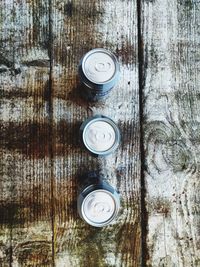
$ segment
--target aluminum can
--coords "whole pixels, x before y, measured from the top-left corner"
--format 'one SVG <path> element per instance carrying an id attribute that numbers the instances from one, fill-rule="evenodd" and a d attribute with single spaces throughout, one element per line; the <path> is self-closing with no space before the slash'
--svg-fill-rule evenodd
<path id="1" fill-rule="evenodd" d="M 83 86 L 80 88 L 82 96 L 83 96 L 88 100 L 92 101 L 96 101 L 101 99 L 105 97 L 117 83 L 119 79 L 120 73 L 120 67 L 117 59 L 115 55 L 109 51 L 105 49 L 101 48 L 98 48 L 91 50 L 83 56 L 79 64 L 78 70 L 81 82 Z"/>
<path id="2" fill-rule="evenodd" d="M 116 150 L 120 143 L 120 131 L 118 127 L 114 122 L 113 120 L 108 117 L 101 115 L 96 115 L 96 116 L 89 118 L 83 122 L 80 128 L 80 137 L 81 141 L 87 150 L 93 154 L 97 156 L 105 156 L 110 154 Z"/>
<path id="3" fill-rule="evenodd" d="M 120 209 L 120 198 L 119 194 L 111 185 L 106 182 L 95 172 L 91 172 L 85 175 L 86 180 L 85 186 L 80 190 L 77 201 L 77 206 L 78 212 L 81 218 L 90 225 L 97 227 L 102 227 L 107 225 L 114 221 L 116 218 Z"/>

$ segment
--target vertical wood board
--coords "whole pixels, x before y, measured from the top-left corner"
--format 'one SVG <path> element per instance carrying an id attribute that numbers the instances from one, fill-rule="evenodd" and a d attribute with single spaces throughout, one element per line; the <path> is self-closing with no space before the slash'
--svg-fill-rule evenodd
<path id="1" fill-rule="evenodd" d="M 148 234 L 147 239 L 148 253 L 147 266 L 186 267 L 190 266 L 197 267 L 200 263 L 200 250 L 199 228 L 200 224 L 199 209 L 199 166 L 200 156 L 199 151 L 200 143 L 199 132 L 200 126 L 199 103 L 200 84 L 199 79 L 200 63 L 200 5 L 198 1 L 143 1 L 142 10 L 143 21 L 144 61 L 144 122 L 143 127 L 145 134 L 145 153 L 146 205 L 148 213 Z"/>
<path id="2" fill-rule="evenodd" d="M 57 266 L 140 266 L 141 249 L 140 238 L 140 166 L 139 133 L 138 73 L 137 62 L 137 10 L 135 1 L 67 1 L 55 1 L 53 3 L 53 68 L 52 72 L 53 84 L 53 97 L 54 145 L 54 173 L 55 225 L 55 261 Z M 101 229 L 97 229 L 87 225 L 77 216 L 76 202 L 79 183 L 79 178 L 82 172 L 100 169 L 107 180 L 121 192 L 122 206 L 118 219 L 111 225 Z M 89 103 L 80 97 L 81 86 L 77 74 L 78 63 L 83 55 L 91 48 L 102 47 L 110 50 L 116 54 L 119 59 L 121 67 L 121 78 L 118 86 L 113 89 L 109 97 L 104 101 L 96 103 Z M 80 146 L 78 130 L 83 120 L 96 114 L 102 114 L 110 117 L 119 125 L 122 135 L 122 144 L 114 154 L 105 158 L 94 158 Z"/>
<path id="3" fill-rule="evenodd" d="M 51 193 L 49 147 L 50 147 L 49 138 L 48 94 L 49 68 L 48 42 L 49 34 L 48 29 L 49 7 L 48 1 L 27 1 L 23 0 L 17 1 L 5 1 L 0 2 L 0 91 L 1 95 L 0 106 L 0 121 L 1 125 L 0 142 L 1 167 L 0 184 L 1 189 L 0 194 L 0 211 L 1 215 L 0 224 L 0 266 L 51 266 L 52 262 L 52 246 L 51 203 L 50 199 Z"/>

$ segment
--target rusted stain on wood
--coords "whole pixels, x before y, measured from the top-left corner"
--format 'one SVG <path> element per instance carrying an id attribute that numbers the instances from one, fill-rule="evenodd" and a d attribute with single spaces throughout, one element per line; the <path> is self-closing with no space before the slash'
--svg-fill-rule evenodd
<path id="1" fill-rule="evenodd" d="M 129 42 L 125 42 L 121 44 L 123 45 L 122 46 L 121 48 L 117 48 L 115 52 L 118 56 L 122 63 L 123 64 L 125 65 L 132 64 L 137 62 L 137 51 L 135 51 L 135 46 Z M 123 35 L 121 38 L 123 39 Z"/>
<path id="2" fill-rule="evenodd" d="M 2 145 L 0 147 L 3 149 L 7 149 L 14 152 L 18 152 L 27 155 L 27 159 L 28 157 L 35 158 L 43 158 L 47 155 L 48 155 L 49 144 L 48 135 L 48 125 L 43 123 L 33 123 L 27 126 L 27 123 L 21 124 L 21 123 L 17 125 L 14 121 L 10 123 L 4 123 L 4 124 L 0 126 L 1 128 L 1 132 L 0 137 L 2 141 Z"/>
<path id="3" fill-rule="evenodd" d="M 93 39 L 93 34 L 95 30 L 95 25 L 101 17 L 104 12 L 104 6 L 96 6 L 96 1 L 91 1 L 83 2 L 79 1 L 64 3 L 66 2 L 60 1 L 53 1 L 53 7 L 54 17 L 60 17 L 60 21 L 55 21 L 57 22 L 53 25 L 54 45 L 54 62 L 58 64 L 64 65 L 68 64 L 76 66 L 82 55 L 86 52 L 94 47 Z M 69 68 L 69 75 L 71 74 L 71 70 Z"/>

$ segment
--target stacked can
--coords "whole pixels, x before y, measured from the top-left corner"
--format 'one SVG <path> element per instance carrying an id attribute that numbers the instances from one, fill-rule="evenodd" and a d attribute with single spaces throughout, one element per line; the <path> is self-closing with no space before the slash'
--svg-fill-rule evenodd
<path id="1" fill-rule="evenodd" d="M 114 221 L 114 220 L 118 214 L 120 206 L 120 198 L 118 193 L 113 187 L 103 180 L 101 176 L 96 172 L 92 172 L 85 175 L 84 179 L 84 186 L 80 190 L 78 197 L 77 206 L 78 212 L 80 216 L 84 221 L 93 226 L 98 227 L 102 227 L 107 225 Z"/>
<path id="2" fill-rule="evenodd" d="M 119 145 L 120 141 L 120 132 L 118 127 L 114 122 L 114 121 L 107 117 L 102 115 L 96 115 L 96 116 L 89 118 L 85 121 L 82 124 L 80 128 L 80 137 L 82 142 L 87 150 L 91 152 L 93 154 L 99 156 L 105 156 L 115 151 Z"/>
<path id="3" fill-rule="evenodd" d="M 79 69 L 78 67 L 80 78 L 82 83 L 81 92 L 84 97 L 88 100 L 92 101 L 96 101 L 101 99 L 109 93 L 111 89 L 115 86 L 119 79 L 120 69 L 117 59 L 114 54 L 109 51 L 102 48 L 97 48 L 90 51 L 84 55 L 79 64 Z"/>

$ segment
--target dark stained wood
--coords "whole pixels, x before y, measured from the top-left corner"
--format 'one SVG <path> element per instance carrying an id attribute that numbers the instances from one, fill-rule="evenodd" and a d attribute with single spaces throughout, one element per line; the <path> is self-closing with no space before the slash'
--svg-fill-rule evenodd
<path id="1" fill-rule="evenodd" d="M 147 266 L 158 267 L 186 267 L 191 266 L 196 267 L 200 266 L 200 239 L 199 230 L 200 224 L 199 193 L 200 189 L 199 176 L 199 163 L 200 157 L 199 153 L 200 141 L 199 137 L 200 121 L 199 109 L 200 101 L 199 75 L 200 71 L 200 5 L 199 1 L 180 1 L 157 0 L 153 1 L 143 1 L 143 8 L 142 12 L 143 18 L 144 66 L 144 120 L 146 169 L 145 173 L 146 183 L 146 202 L 148 214 L 148 234 L 147 238 L 148 254 Z"/>
<path id="2" fill-rule="evenodd" d="M 79 1 L 68 2 L 53 0 L 53 57 L 52 82 L 53 98 L 54 146 L 53 150 L 54 158 L 54 205 L 55 221 L 54 225 L 55 237 L 55 266 L 78 266 L 82 267 L 89 266 L 93 267 L 108 266 L 140 266 L 141 251 L 140 222 L 140 193 L 139 128 L 138 84 L 137 51 L 137 10 L 135 1 Z M 100 229 L 93 228 L 82 221 L 77 215 L 76 202 L 80 175 L 84 172 L 97 169 L 98 168 L 103 172 L 108 181 L 120 191 L 122 199 L 122 208 L 119 218 L 113 225 Z M 103 47 L 111 50 L 118 56 L 121 66 L 121 79 L 119 84 L 112 92 L 108 99 L 100 103 L 89 103 L 81 99 L 80 94 L 81 87 L 77 75 L 77 69 L 79 61 L 86 52 L 95 47 Z M 106 158 L 95 158 L 89 155 L 80 145 L 78 141 L 78 130 L 82 121 L 98 113 L 110 116 L 119 125 L 123 135 L 121 147 L 112 155 Z"/>
<path id="3" fill-rule="evenodd" d="M 48 92 L 49 74 L 48 37 L 49 39 L 48 26 L 49 9 L 48 1 L 39 1 L 35 0 L 29 1 L 20 0 L 18 1 L 1 1 L 0 6 L 0 90 L 1 94 L 0 121 L 1 126 L 0 143 L 0 231 L 0 266 L 4 267 L 9 266 L 52 266 L 52 246 L 51 197 L 51 186 L 49 149 L 50 145 L 49 138 Z"/>

